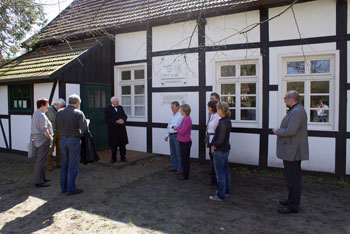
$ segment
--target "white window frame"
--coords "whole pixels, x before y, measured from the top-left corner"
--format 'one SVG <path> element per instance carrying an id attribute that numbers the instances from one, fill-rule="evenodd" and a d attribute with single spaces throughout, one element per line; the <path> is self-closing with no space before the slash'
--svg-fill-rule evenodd
<path id="1" fill-rule="evenodd" d="M 147 115 L 148 111 L 147 104 L 147 67 L 146 63 L 140 63 L 138 64 L 132 64 L 115 66 L 114 69 L 114 82 L 114 88 L 115 96 L 119 98 L 121 106 L 122 105 L 123 105 L 121 100 L 122 94 L 121 89 L 122 91 L 122 86 L 131 86 L 131 115 L 128 115 L 128 121 L 145 122 L 147 121 Z M 145 89 L 144 96 L 145 94 L 145 115 L 143 116 L 135 116 L 134 109 L 135 109 L 134 100 L 135 96 L 134 91 L 134 87 L 137 85 L 144 85 Z M 143 69 L 144 71 L 144 79 L 136 80 L 134 78 L 134 70 L 140 70 Z M 122 71 L 131 71 L 131 80 L 123 80 L 121 79 L 121 75 Z"/>
<path id="2" fill-rule="evenodd" d="M 304 87 L 304 104 L 308 119 L 308 130 L 331 131 L 337 131 L 338 127 L 338 111 L 339 95 L 337 95 L 337 90 L 339 90 L 339 72 L 338 51 L 332 51 L 328 52 L 299 54 L 285 55 L 280 56 L 280 77 L 281 91 L 279 96 L 280 104 L 280 122 L 286 114 L 286 107 L 283 98 L 287 90 L 287 82 L 305 82 Z M 310 86 L 312 81 L 330 81 L 329 89 L 329 123 L 310 122 L 310 104 L 311 88 Z M 311 66 L 311 60 L 327 60 L 330 59 L 330 73 L 319 73 L 315 74 L 310 72 Z M 293 75 L 287 74 L 287 62 L 296 61 L 306 61 L 305 66 L 305 74 L 297 74 Z"/>
<path id="3" fill-rule="evenodd" d="M 221 95 L 221 84 L 236 84 L 236 116 L 240 115 L 240 98 L 241 94 L 240 85 L 242 83 L 256 83 L 256 120 L 231 120 L 233 127 L 258 128 L 262 126 L 262 71 L 262 59 L 260 55 L 255 57 L 249 57 L 229 58 L 226 60 L 219 60 L 215 61 L 215 77 L 214 90 Z M 246 77 L 240 77 L 240 65 L 244 65 L 247 64 L 256 64 L 256 76 L 254 77 L 244 76 Z M 236 65 L 236 77 L 222 78 L 221 75 L 221 67 L 226 65 Z"/>

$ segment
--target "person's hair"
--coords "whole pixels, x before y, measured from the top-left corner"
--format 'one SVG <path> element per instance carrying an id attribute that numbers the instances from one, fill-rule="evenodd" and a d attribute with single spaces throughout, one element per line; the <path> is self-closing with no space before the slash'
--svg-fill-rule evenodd
<path id="1" fill-rule="evenodd" d="M 37 105 L 37 109 L 42 108 L 40 107 L 45 106 L 49 103 L 48 99 L 47 99 L 43 97 L 41 98 L 39 98 L 36 103 Z"/>
<path id="2" fill-rule="evenodd" d="M 211 108 L 213 113 L 216 113 L 217 112 L 217 108 L 216 104 L 219 102 L 216 101 L 209 101 L 207 105 L 209 105 L 207 106 Z"/>
<path id="3" fill-rule="evenodd" d="M 214 92 L 210 94 L 210 96 L 214 96 L 218 101 L 220 101 L 220 97 L 218 93 Z"/>
<path id="4" fill-rule="evenodd" d="M 217 105 L 217 109 L 220 110 L 218 109 L 222 110 L 222 111 L 226 117 L 230 117 L 231 115 L 231 113 L 229 109 L 229 105 L 225 102 L 219 102 Z"/>
<path id="5" fill-rule="evenodd" d="M 184 104 L 180 106 L 181 110 L 187 115 L 185 116 L 189 116 L 191 112 L 191 109 L 189 105 L 188 104 Z"/>
<path id="6" fill-rule="evenodd" d="M 174 106 L 179 107 L 179 102 L 178 101 L 175 101 L 171 102 L 171 105 L 176 105 Z"/>
<path id="7" fill-rule="evenodd" d="M 291 98 L 297 102 L 299 102 L 299 94 L 298 92 L 294 90 L 290 90 L 289 92 L 288 90 L 286 94 L 288 98 Z"/>
<path id="8" fill-rule="evenodd" d="M 81 103 L 81 101 L 80 97 L 76 94 L 73 94 L 69 96 L 69 104 L 77 104 L 78 102 Z"/>
<path id="9" fill-rule="evenodd" d="M 112 102 L 115 100 L 119 100 L 116 96 L 112 96 L 110 100 Z"/>
<path id="10" fill-rule="evenodd" d="M 55 103 L 58 104 L 63 105 L 63 107 L 66 103 L 64 99 L 60 98 L 58 99 L 57 99 Z"/>

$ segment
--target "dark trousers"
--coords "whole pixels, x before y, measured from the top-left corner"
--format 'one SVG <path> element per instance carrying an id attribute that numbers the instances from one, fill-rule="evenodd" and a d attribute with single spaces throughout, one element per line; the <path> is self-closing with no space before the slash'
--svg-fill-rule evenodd
<path id="1" fill-rule="evenodd" d="M 121 158 L 121 160 L 127 158 L 125 157 L 126 155 L 126 148 L 124 144 L 123 146 L 111 146 L 112 156 L 111 160 L 116 161 L 117 159 L 117 153 L 118 147 L 119 147 L 120 154 Z"/>
<path id="2" fill-rule="evenodd" d="M 40 184 L 44 182 L 45 176 L 45 171 L 47 163 L 47 157 L 50 146 L 50 142 L 51 141 L 47 140 L 39 147 L 32 146 L 34 147 L 35 162 L 33 176 L 33 183 L 36 184 Z"/>
<path id="3" fill-rule="evenodd" d="M 211 171 L 211 185 L 217 185 L 217 181 L 215 167 L 214 162 L 213 155 L 210 151 L 210 147 L 209 150 L 210 161 Z"/>
<path id="4" fill-rule="evenodd" d="M 287 203 L 288 203 L 288 207 L 292 209 L 298 209 L 299 207 L 301 196 L 301 161 L 285 161 L 284 159 L 283 164 L 284 162 L 285 176 L 287 185 L 289 192 Z"/>
<path id="5" fill-rule="evenodd" d="M 192 143 L 192 141 L 188 141 L 190 142 L 179 142 L 181 155 L 181 161 L 183 169 L 183 177 L 188 178 L 189 178 L 190 166 L 190 151 Z"/>

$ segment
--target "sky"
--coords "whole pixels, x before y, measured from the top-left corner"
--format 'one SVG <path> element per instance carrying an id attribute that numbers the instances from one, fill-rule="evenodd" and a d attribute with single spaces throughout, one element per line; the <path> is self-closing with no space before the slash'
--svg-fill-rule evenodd
<path id="1" fill-rule="evenodd" d="M 53 19 L 68 6 L 74 1 L 72 0 L 37 0 L 35 1 L 43 5 L 47 20 L 47 24 L 48 23 Z"/>

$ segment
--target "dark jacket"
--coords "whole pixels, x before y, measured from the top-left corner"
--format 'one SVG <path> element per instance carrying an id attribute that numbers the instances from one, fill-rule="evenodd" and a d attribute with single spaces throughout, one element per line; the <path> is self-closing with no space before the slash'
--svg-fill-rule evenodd
<path id="1" fill-rule="evenodd" d="M 127 116 L 124 111 L 123 107 L 119 105 L 119 106 L 116 107 L 117 111 L 115 109 L 112 105 L 109 105 L 105 110 L 105 120 L 108 126 L 108 141 L 110 146 L 123 146 L 129 143 L 126 129 L 125 125 L 127 118 Z M 118 120 L 120 119 L 124 120 L 124 124 L 117 124 L 116 121 Z"/>
<path id="2" fill-rule="evenodd" d="M 231 127 L 232 126 L 231 121 L 228 117 L 224 117 L 219 120 L 219 123 L 215 132 L 215 133 L 214 137 L 212 141 L 212 145 L 216 147 L 216 150 L 214 151 L 219 151 L 226 152 L 230 150 L 230 144 L 229 142 Z"/>
<path id="3" fill-rule="evenodd" d="M 60 136 L 67 136 L 78 137 L 82 134 L 89 131 L 88 130 L 86 119 L 84 113 L 80 110 L 71 105 L 68 105 L 67 107 L 58 111 L 56 115 L 56 127 L 60 134 Z"/>
<path id="4" fill-rule="evenodd" d="M 95 162 L 100 160 L 95 148 L 94 140 L 91 134 L 89 133 L 85 133 L 81 138 L 81 143 L 82 141 L 81 148 L 81 158 L 80 162 L 84 164 L 91 163 Z"/>

